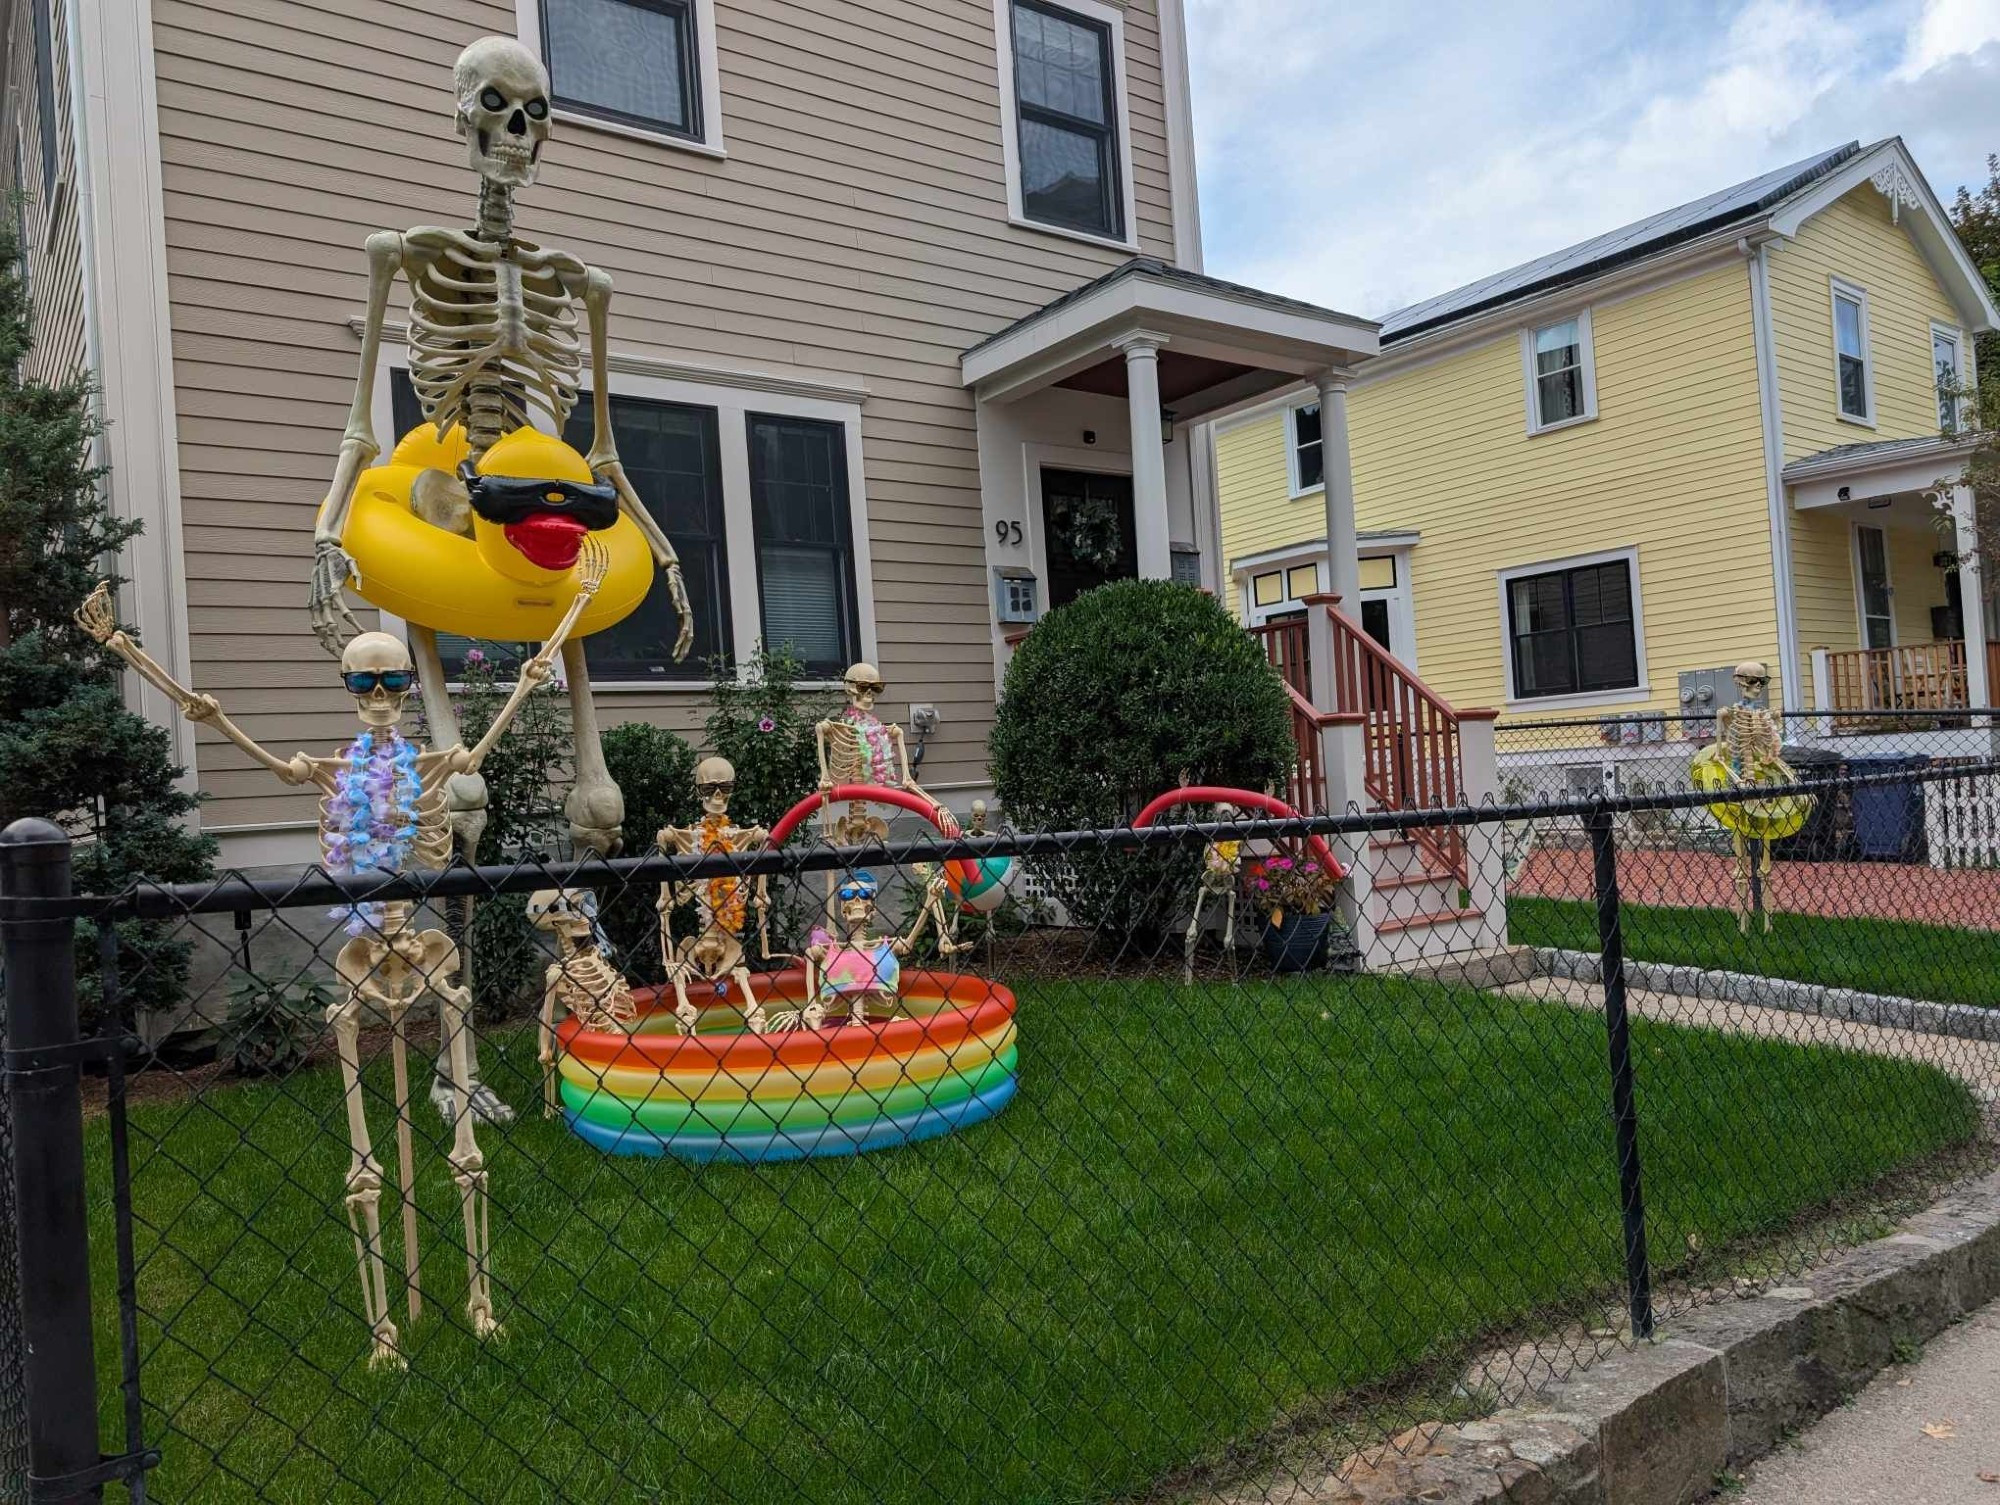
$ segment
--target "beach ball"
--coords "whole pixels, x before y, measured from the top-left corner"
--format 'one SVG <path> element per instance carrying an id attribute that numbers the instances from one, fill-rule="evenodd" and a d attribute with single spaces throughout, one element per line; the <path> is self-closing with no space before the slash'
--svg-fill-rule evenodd
<path id="1" fill-rule="evenodd" d="M 1013 857 L 990 857 L 992 858 L 955 860 L 946 864 L 946 881 L 951 894 L 962 910 L 968 913 L 986 913 L 997 909 L 1003 902 L 1016 865 Z"/>

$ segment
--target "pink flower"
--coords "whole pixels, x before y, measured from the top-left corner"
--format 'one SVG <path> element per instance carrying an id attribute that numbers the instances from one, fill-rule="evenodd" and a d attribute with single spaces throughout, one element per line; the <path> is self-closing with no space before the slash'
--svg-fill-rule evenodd
<path id="1" fill-rule="evenodd" d="M 763 716 L 757 723 L 758 730 L 762 733 L 769 733 L 775 731 L 776 727 L 775 720 L 769 716 Z"/>
<path id="2" fill-rule="evenodd" d="M 486 656 L 482 650 L 474 648 L 467 651 L 464 657 L 465 664 L 469 667 L 474 667 L 484 664 L 486 660 Z"/>

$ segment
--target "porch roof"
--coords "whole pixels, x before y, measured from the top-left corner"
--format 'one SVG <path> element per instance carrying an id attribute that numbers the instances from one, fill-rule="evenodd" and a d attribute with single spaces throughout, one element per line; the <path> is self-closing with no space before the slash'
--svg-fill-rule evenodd
<path id="1" fill-rule="evenodd" d="M 1845 444 L 1796 459 L 1785 465 L 1781 473 L 1796 508 L 1809 509 L 1896 495 L 1901 493 L 1930 491 L 1962 472 L 1967 459 L 1989 436 L 1975 435 L 1936 435 Z"/>
<path id="2" fill-rule="evenodd" d="M 1318 371 L 1347 368 L 1379 352 L 1379 327 L 1376 322 L 1178 268 L 1154 257 L 1135 257 L 974 345 L 961 356 L 961 380 L 984 400 L 1006 402 L 1052 386 L 1125 397 L 1127 365 L 1118 347 L 1128 339 L 1143 338 L 1159 345 L 1160 400 L 1181 420 L 1198 420 L 1256 400 Z"/>

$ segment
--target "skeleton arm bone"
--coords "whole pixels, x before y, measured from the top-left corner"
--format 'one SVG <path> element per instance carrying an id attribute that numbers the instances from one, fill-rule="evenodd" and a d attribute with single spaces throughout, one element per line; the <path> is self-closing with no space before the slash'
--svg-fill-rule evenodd
<path id="1" fill-rule="evenodd" d="M 550 677 L 554 660 L 577 621 L 602 584 L 608 560 L 601 546 L 588 541 L 579 567 L 580 581 L 578 590 L 567 611 L 539 652 L 523 664 L 514 690 L 500 708 L 480 741 L 472 749 L 454 748 L 451 758 L 452 772 L 476 772 L 531 693 Z"/>
<path id="2" fill-rule="evenodd" d="M 586 461 L 595 476 L 616 489 L 621 510 L 633 521 L 647 541 L 657 566 L 665 572 L 679 627 L 672 655 L 677 662 L 684 659 L 693 641 L 694 623 L 677 554 L 659 525 L 632 487 L 617 454 L 610 412 L 610 388 L 608 368 L 608 325 L 612 283 L 609 274 L 595 268 L 585 268 L 583 293 L 589 329 L 592 380 L 593 444 Z"/>
<path id="3" fill-rule="evenodd" d="M 125 660 L 143 679 L 173 699 L 188 720 L 216 727 L 228 740 L 289 785 L 316 782 L 319 763 L 301 753 L 288 760 L 277 757 L 248 736 L 222 710 L 213 696 L 191 690 L 175 681 L 149 654 L 118 628 L 110 605 L 108 584 L 102 582 L 75 616 L 78 624 L 86 633 Z"/>
<path id="4" fill-rule="evenodd" d="M 321 510 L 314 538 L 315 561 L 308 607 L 315 633 L 328 652 L 339 654 L 342 634 L 352 635 L 361 630 L 341 594 L 355 566 L 340 544 L 359 472 L 381 452 L 372 425 L 372 409 L 383 322 L 394 278 L 404 265 L 403 236 L 386 231 L 369 235 L 366 244 L 369 266 L 369 297 L 355 394 L 339 451 L 335 475 Z"/>

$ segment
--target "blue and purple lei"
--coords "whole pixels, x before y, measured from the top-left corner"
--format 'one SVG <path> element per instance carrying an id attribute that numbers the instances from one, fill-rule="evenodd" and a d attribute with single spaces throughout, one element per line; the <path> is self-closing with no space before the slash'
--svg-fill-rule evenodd
<path id="1" fill-rule="evenodd" d="M 332 873 L 349 875 L 400 870 L 415 840 L 419 825 L 418 802 L 422 792 L 417 746 L 392 729 L 381 736 L 366 730 L 343 754 L 348 764 L 338 776 L 329 803 L 326 842 L 327 862 Z M 347 934 L 357 936 L 379 926 L 381 905 L 367 903 L 334 908 L 332 917 L 344 920 Z"/>

